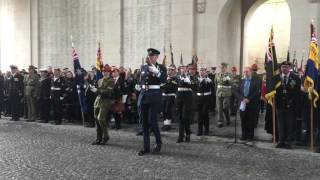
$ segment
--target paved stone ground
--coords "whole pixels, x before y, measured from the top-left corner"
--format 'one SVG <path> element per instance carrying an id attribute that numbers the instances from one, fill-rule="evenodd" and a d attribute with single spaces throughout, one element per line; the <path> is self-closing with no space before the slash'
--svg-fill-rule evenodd
<path id="1" fill-rule="evenodd" d="M 294 150 L 284 150 L 274 149 L 272 143 L 262 142 L 256 142 L 254 147 L 235 145 L 228 149 L 227 142 L 233 139 L 221 138 L 215 136 L 205 137 L 197 137 L 193 136 L 191 144 L 176 144 L 175 141 L 177 136 L 176 132 L 163 133 L 163 149 L 161 155 L 149 155 L 142 157 L 136 155 L 142 144 L 142 137 L 135 136 L 134 132 L 127 129 L 116 131 L 111 130 L 111 139 L 107 146 L 93 146 L 89 144 L 95 139 L 95 129 L 74 125 L 64 125 L 56 126 L 48 124 L 28 123 L 23 121 L 13 122 L 3 119 L 0 122 L 0 179 L 28 179 L 32 180 L 55 179 L 108 179 L 115 180 L 119 179 L 138 180 L 144 179 L 148 180 L 155 179 L 173 180 L 210 179 L 243 180 L 258 179 L 272 179 L 276 180 L 285 179 L 302 179 L 315 180 L 320 178 L 320 155 L 302 149 Z"/>

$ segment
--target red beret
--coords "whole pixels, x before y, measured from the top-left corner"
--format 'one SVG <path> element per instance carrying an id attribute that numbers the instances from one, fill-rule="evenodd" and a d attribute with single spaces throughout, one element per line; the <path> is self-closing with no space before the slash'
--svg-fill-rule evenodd
<path id="1" fill-rule="evenodd" d="M 251 67 L 251 68 L 253 71 L 257 71 L 258 69 L 258 68 L 257 64 L 253 64 Z"/>

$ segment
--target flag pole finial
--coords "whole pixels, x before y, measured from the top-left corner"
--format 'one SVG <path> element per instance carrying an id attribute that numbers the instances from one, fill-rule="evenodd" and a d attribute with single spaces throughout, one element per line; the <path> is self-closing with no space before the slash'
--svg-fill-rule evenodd
<path id="1" fill-rule="evenodd" d="M 74 47 L 73 36 L 74 35 L 70 35 L 71 42 L 72 48 Z"/>

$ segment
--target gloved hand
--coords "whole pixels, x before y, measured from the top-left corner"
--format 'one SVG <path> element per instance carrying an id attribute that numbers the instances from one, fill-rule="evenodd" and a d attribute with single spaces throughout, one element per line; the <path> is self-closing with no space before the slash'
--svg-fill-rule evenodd
<path id="1" fill-rule="evenodd" d="M 141 91 L 141 86 L 137 84 L 135 86 L 136 91 Z"/>
<path id="2" fill-rule="evenodd" d="M 152 72 L 152 73 L 157 75 L 159 72 L 159 70 L 153 65 L 151 66 L 149 66 L 149 71 Z"/>
<path id="3" fill-rule="evenodd" d="M 90 90 L 95 93 L 97 92 L 97 88 L 93 86 L 90 86 Z"/>
<path id="4" fill-rule="evenodd" d="M 185 77 L 183 81 L 186 83 L 191 84 L 191 81 L 189 77 L 186 77 L 186 79 Z"/>
<path id="5" fill-rule="evenodd" d="M 226 76 L 225 79 L 225 81 L 230 81 L 232 79 L 228 76 Z"/>
<path id="6" fill-rule="evenodd" d="M 207 83 L 211 83 L 213 81 L 209 78 L 205 78 L 205 82 Z"/>

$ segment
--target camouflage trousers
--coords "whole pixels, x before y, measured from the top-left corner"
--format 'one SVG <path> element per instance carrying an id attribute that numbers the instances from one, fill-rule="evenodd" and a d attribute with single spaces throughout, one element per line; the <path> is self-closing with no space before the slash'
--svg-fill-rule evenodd
<path id="1" fill-rule="evenodd" d="M 107 124 L 108 114 L 110 109 L 108 108 L 106 108 L 94 107 L 94 117 L 96 122 L 97 140 L 99 141 L 104 140 L 108 140 L 109 138 L 109 134 Z"/>
<path id="2" fill-rule="evenodd" d="M 218 114 L 218 125 L 223 125 L 224 123 L 223 124 L 224 117 L 225 117 L 227 125 L 229 125 L 230 121 L 230 115 L 229 111 L 230 107 L 230 97 L 217 97 L 216 100 L 217 100 Z"/>

